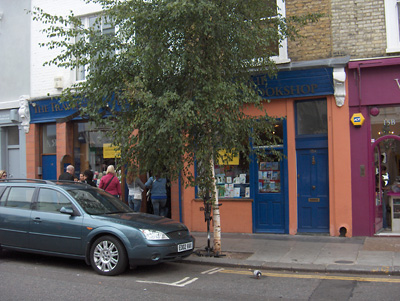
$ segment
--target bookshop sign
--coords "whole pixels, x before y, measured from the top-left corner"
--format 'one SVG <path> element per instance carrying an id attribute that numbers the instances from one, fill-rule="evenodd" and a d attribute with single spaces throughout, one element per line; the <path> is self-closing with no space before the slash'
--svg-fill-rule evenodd
<path id="1" fill-rule="evenodd" d="M 278 72 L 277 76 L 273 77 L 269 77 L 267 74 L 253 75 L 252 79 L 258 87 L 260 95 L 265 99 L 276 99 L 292 97 L 302 97 L 315 96 L 330 95 L 334 93 L 333 78 L 333 68 L 319 68 L 317 69 L 313 69 L 289 71 L 284 71 Z"/>
<path id="2" fill-rule="evenodd" d="M 33 101 L 30 104 L 30 109 L 31 123 L 55 122 L 57 120 L 64 118 L 68 118 L 69 116 L 74 117 L 71 119 L 82 119 L 78 115 L 76 109 L 72 109 L 66 102 L 61 103 L 57 97 L 48 99 Z"/>

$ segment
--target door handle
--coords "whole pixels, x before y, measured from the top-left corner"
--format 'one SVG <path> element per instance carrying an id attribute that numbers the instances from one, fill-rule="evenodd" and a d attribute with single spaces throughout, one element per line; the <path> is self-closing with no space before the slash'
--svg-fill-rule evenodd
<path id="1" fill-rule="evenodd" d="M 315 190 L 316 188 L 315 184 L 314 186 L 313 184 L 312 189 Z"/>
<path id="2" fill-rule="evenodd" d="M 40 223 L 41 221 L 40 217 L 37 217 L 32 220 L 36 223 Z"/>

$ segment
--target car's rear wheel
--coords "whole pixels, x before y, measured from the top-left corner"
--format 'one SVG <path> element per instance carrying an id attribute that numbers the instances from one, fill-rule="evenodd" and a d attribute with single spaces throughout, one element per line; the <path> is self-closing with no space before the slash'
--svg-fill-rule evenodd
<path id="1" fill-rule="evenodd" d="M 122 243 L 116 238 L 112 236 L 107 235 L 99 238 L 94 242 L 91 248 L 90 255 L 90 260 L 92 267 L 98 274 L 110 276 L 117 275 L 125 271 L 127 267 L 127 257 L 125 249 Z"/>

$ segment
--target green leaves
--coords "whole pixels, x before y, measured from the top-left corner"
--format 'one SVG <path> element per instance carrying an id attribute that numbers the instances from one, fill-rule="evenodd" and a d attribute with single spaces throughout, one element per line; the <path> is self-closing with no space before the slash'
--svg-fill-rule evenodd
<path id="1" fill-rule="evenodd" d="M 32 9 L 32 18 L 46 25 L 44 33 L 49 40 L 41 43 L 41 47 L 58 48 L 63 51 L 47 63 L 74 70 L 83 65 L 87 72 L 86 81 L 79 82 L 63 92 L 62 99 L 77 107 L 82 107 L 81 112 L 99 126 L 107 126 L 115 144 L 121 149 L 121 163 L 146 171 L 167 172 L 171 180 L 176 179 L 181 172 L 192 186 L 200 182 L 204 191 L 211 190 L 213 183 L 209 161 L 215 160 L 220 149 L 241 152 L 249 159 L 251 151 L 250 141 L 258 142 L 261 134 L 271 136 L 274 122 L 261 108 L 261 100 L 255 88 L 249 81 L 249 69 L 256 66 L 259 70 L 273 74 L 275 70 L 270 49 L 292 34 L 297 34 L 291 22 L 288 28 L 286 21 L 277 12 L 275 5 L 267 5 L 265 1 L 212 0 L 160 0 L 144 1 L 92 0 L 105 8 L 97 20 L 108 20 L 112 26 L 118 29 L 115 35 L 105 34 L 96 27 L 88 28 L 72 12 L 68 17 L 53 16 L 38 8 Z M 260 109 L 259 116 L 246 116 L 243 108 L 254 105 Z M 196 159 L 198 165 L 196 182 L 191 171 Z M 290 22 L 314 21 L 313 16 L 307 16 Z M 103 112 L 110 112 L 112 117 L 104 118 Z M 272 137 L 269 142 L 275 143 Z"/>

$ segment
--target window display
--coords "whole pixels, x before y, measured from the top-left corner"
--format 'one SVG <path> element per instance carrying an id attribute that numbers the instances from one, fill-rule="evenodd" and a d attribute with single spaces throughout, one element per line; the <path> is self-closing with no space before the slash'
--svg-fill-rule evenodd
<path id="1" fill-rule="evenodd" d="M 87 169 L 93 171 L 95 181 L 100 179 L 106 172 L 108 165 L 116 165 L 116 161 L 115 157 L 107 155 L 107 150 L 109 153 L 111 140 L 106 134 L 107 129 L 103 128 L 103 129 L 96 128 L 95 125 L 89 122 L 74 122 L 74 157 L 75 159 L 74 164 L 76 172 L 82 172 Z"/>
<path id="2" fill-rule="evenodd" d="M 259 162 L 258 179 L 258 185 L 259 193 L 281 193 L 281 184 L 280 167 L 280 163 L 277 161 L 273 162 Z"/>
<path id="3" fill-rule="evenodd" d="M 219 198 L 250 198 L 249 163 L 245 159 L 240 156 L 238 162 L 234 165 L 215 165 L 216 184 L 219 191 Z"/>

